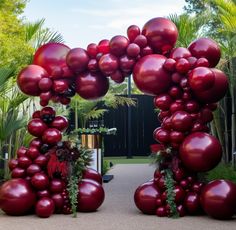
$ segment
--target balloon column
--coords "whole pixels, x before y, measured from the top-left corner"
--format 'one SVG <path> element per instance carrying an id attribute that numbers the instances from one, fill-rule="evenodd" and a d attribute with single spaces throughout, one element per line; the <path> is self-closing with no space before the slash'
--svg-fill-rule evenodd
<path id="1" fill-rule="evenodd" d="M 138 208 L 144 213 L 161 216 L 193 214 L 198 213 L 203 208 L 206 213 L 215 218 L 231 218 L 236 207 L 236 187 L 233 183 L 226 181 L 216 181 L 205 186 L 197 179 L 197 173 L 207 171 L 215 167 L 219 163 L 222 153 L 219 141 L 208 133 L 209 129 L 207 125 L 213 118 L 213 112 L 217 107 L 217 102 L 225 95 L 228 85 L 228 80 L 223 72 L 214 68 L 220 60 L 221 52 L 216 42 L 208 38 L 201 38 L 194 41 L 187 47 L 175 47 L 178 36 L 178 31 L 174 23 L 167 19 L 158 17 L 150 20 L 141 29 L 135 25 L 131 25 L 127 30 L 127 37 L 120 35 L 115 36 L 109 40 L 101 40 L 98 44 L 92 43 L 88 45 L 86 50 L 81 48 L 71 49 L 64 44 L 56 43 L 49 43 L 42 46 L 35 53 L 32 65 L 26 67 L 18 74 L 17 83 L 22 92 L 30 96 L 39 96 L 42 110 L 34 113 L 33 118 L 28 125 L 28 132 L 36 137 L 30 144 L 29 148 L 20 148 L 17 153 L 17 158 L 9 162 L 13 179 L 5 183 L 0 189 L 0 206 L 7 214 L 18 215 L 27 213 L 34 207 L 38 216 L 45 217 L 49 216 L 55 211 L 61 213 L 70 213 L 72 208 L 68 199 L 67 180 L 67 165 L 82 156 L 67 143 L 61 142 L 62 132 L 67 126 L 67 121 L 63 116 L 56 116 L 53 108 L 47 106 L 50 101 L 67 105 L 76 93 L 86 100 L 94 100 L 104 96 L 107 92 L 109 87 L 109 78 L 117 83 L 121 83 L 132 74 L 135 84 L 143 93 L 154 96 L 154 104 L 160 111 L 158 117 L 163 124 L 153 132 L 154 139 L 163 145 L 156 155 L 159 160 L 159 168 L 155 171 L 154 179 L 140 186 L 135 193 L 135 202 Z M 104 198 L 104 192 L 100 184 L 101 177 L 95 173 L 87 172 L 83 174 L 86 179 L 80 180 L 78 197 L 73 197 L 74 204 L 78 202 L 77 210 L 84 211 L 93 211 L 100 206 Z M 10 207 L 20 207 L 15 211 Z M 222 204 L 224 209 L 219 208 Z"/>

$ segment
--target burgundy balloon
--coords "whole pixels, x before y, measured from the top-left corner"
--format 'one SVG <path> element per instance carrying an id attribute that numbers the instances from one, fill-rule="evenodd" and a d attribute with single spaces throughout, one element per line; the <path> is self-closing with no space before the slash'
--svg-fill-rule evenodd
<path id="1" fill-rule="evenodd" d="M 42 139 L 44 143 L 51 144 L 55 144 L 60 141 L 61 141 L 62 137 L 62 135 L 60 131 L 58 129 L 54 128 L 49 128 L 45 130 L 42 136 Z"/>
<path id="2" fill-rule="evenodd" d="M 156 211 L 156 215 L 159 217 L 164 217 L 168 216 L 167 211 L 166 213 L 166 208 L 163 206 L 159 207 L 158 207 Z"/>
<path id="3" fill-rule="evenodd" d="M 186 210 L 189 214 L 198 214 L 201 209 L 200 198 L 200 197 L 197 193 L 193 192 L 189 192 L 185 197 L 184 204 L 184 206 Z"/>
<path id="4" fill-rule="evenodd" d="M 196 65 L 194 66 L 199 67 L 209 67 L 210 65 L 207 59 L 205 58 L 199 58 L 198 60 L 197 58 Z"/>
<path id="5" fill-rule="evenodd" d="M 154 105 L 158 108 L 164 111 L 169 110 L 170 105 L 172 102 L 172 98 L 167 94 L 161 94 L 157 96 L 154 99 Z"/>
<path id="6" fill-rule="evenodd" d="M 126 50 L 129 44 L 129 40 L 125 37 L 121 35 L 116 35 L 118 36 L 114 36 L 110 41 L 109 45 L 110 49 L 110 53 L 114 54 L 114 55 L 119 57 L 120 56 L 121 56 L 126 53 Z"/>
<path id="7" fill-rule="evenodd" d="M 45 69 L 37 65 L 29 65 L 21 70 L 17 77 L 17 84 L 21 91 L 26 94 L 30 96 L 39 96 L 41 92 L 41 88 L 40 90 L 39 85 L 40 80 L 46 77 L 48 77 L 48 74 Z"/>
<path id="8" fill-rule="evenodd" d="M 225 96 L 226 93 L 229 85 L 227 76 L 221 71 L 217 69 L 211 69 L 215 76 L 215 80 L 213 86 L 209 89 L 204 91 L 198 92 L 200 91 L 194 91 L 195 97 L 200 101 L 206 103 L 213 103 L 218 101 Z"/>
<path id="9" fill-rule="evenodd" d="M 47 165 L 48 159 L 46 156 L 41 154 L 41 155 L 38 156 L 34 161 L 34 163 L 40 166 L 41 167 L 45 167 Z"/>
<path id="10" fill-rule="evenodd" d="M 43 190 L 47 188 L 48 188 L 49 184 L 49 180 L 47 175 L 45 173 L 41 172 L 34 174 L 31 179 L 31 183 L 35 189 L 39 190 Z"/>
<path id="11" fill-rule="evenodd" d="M 76 73 L 80 73 L 86 70 L 89 61 L 89 57 L 87 51 L 81 48 L 74 48 L 69 51 L 66 57 L 66 62 L 68 66 L 72 71 Z"/>
<path id="12" fill-rule="evenodd" d="M 44 45 L 43 45 L 38 49 L 37 50 L 34 56 L 33 63 L 37 65 L 41 66 L 45 69 L 46 69 L 49 74 L 52 74 L 55 68 L 61 68 L 66 65 L 66 56 L 68 53 L 70 49 L 69 47 L 63 44 L 59 43 L 48 43 Z"/>
<path id="13" fill-rule="evenodd" d="M 26 180 L 22 179 L 11 179 L 4 183 L 0 188 L 0 208 L 8 215 L 13 215 L 15 216 L 24 215 L 28 213 L 34 205 L 36 201 L 36 196 L 30 185 Z"/>
<path id="14" fill-rule="evenodd" d="M 140 29 L 139 27 L 135 25 L 132 25 L 128 27 L 127 31 L 127 35 L 130 41 L 133 42 L 138 35 L 140 35 Z"/>
<path id="15" fill-rule="evenodd" d="M 40 110 L 40 116 L 42 119 L 44 115 L 50 115 L 54 117 L 56 113 L 55 109 L 53 107 L 49 106 L 45 107 Z"/>
<path id="16" fill-rule="evenodd" d="M 37 192 L 37 197 L 40 198 L 46 197 L 50 197 L 50 192 L 46 189 L 38 191 Z"/>
<path id="17" fill-rule="evenodd" d="M 53 83 L 51 79 L 47 77 L 45 77 L 39 80 L 41 81 L 38 82 L 38 86 L 40 90 L 44 92 L 49 91 L 52 87 Z"/>
<path id="18" fill-rule="evenodd" d="M 99 67 L 100 69 L 104 74 L 109 76 L 111 74 L 115 72 L 118 68 L 118 61 L 117 57 L 112 54 L 109 53 L 104 55 L 100 58 L 99 63 Z"/>
<path id="19" fill-rule="evenodd" d="M 211 69 L 206 67 L 199 67 L 195 68 L 188 74 L 189 84 L 193 91 L 202 91 L 209 90 L 214 85 L 215 81 L 215 76 Z"/>
<path id="20" fill-rule="evenodd" d="M 178 35 L 178 31 L 174 23 L 168 19 L 159 17 L 150 20 L 145 24 L 142 30 L 142 34 L 147 37 L 147 38 L 149 45 L 157 51 L 162 52 L 166 52 L 172 49 L 174 46 L 177 40 Z"/>
<path id="21" fill-rule="evenodd" d="M 147 45 L 148 44 L 147 39 L 144 35 L 138 35 L 133 42 L 133 43 L 137 44 L 140 48 L 145 48 Z"/>
<path id="22" fill-rule="evenodd" d="M 107 92 L 109 87 L 109 82 L 107 78 L 103 75 L 100 73 L 92 73 L 86 72 L 88 73 L 84 73 L 77 76 L 76 81 L 76 92 L 83 98 L 89 100 L 94 100 L 104 96 Z"/>
<path id="23" fill-rule="evenodd" d="M 170 54 L 170 58 L 175 59 L 173 60 L 177 60 L 181 58 L 185 58 L 187 59 L 192 56 L 190 52 L 187 48 L 183 47 L 179 47 L 172 49 Z"/>
<path id="24" fill-rule="evenodd" d="M 16 159 L 12 159 L 8 161 L 8 166 L 10 170 L 12 170 L 18 166 L 18 160 Z"/>
<path id="25" fill-rule="evenodd" d="M 91 72 L 97 72 L 98 70 L 98 61 L 95 59 L 90 59 L 88 63 L 88 70 Z"/>
<path id="26" fill-rule="evenodd" d="M 101 184 L 102 184 L 103 180 L 101 174 L 95 170 L 91 168 L 86 168 L 84 172 L 83 170 L 83 179 L 88 179 L 93 180 Z"/>
<path id="27" fill-rule="evenodd" d="M 175 185 L 175 187 L 173 191 L 175 194 L 175 203 L 178 204 L 182 203 L 182 201 L 183 201 L 185 197 L 185 193 L 184 189 L 180 186 L 179 185 Z"/>
<path id="28" fill-rule="evenodd" d="M 69 124 L 67 118 L 63 116 L 56 116 L 50 125 L 52 128 L 55 128 L 61 131 L 64 131 L 66 128 L 67 130 L 67 128 Z"/>
<path id="29" fill-rule="evenodd" d="M 18 167 L 17 167 L 13 169 L 11 173 L 11 177 L 14 178 L 24 178 L 26 176 L 26 172 L 25 169 Z"/>
<path id="30" fill-rule="evenodd" d="M 215 67 L 218 63 L 220 59 L 221 55 L 221 52 L 219 47 L 215 41 L 209 38 L 199 38 L 191 43 L 188 48 L 193 56 L 197 58 L 201 58 L 203 57 L 207 59 L 209 61 L 210 67 Z"/>
<path id="31" fill-rule="evenodd" d="M 38 118 L 34 118 L 36 119 L 33 119 L 29 122 L 27 128 L 28 126 L 28 132 L 34 136 L 39 137 L 41 137 L 46 129 L 47 129 L 47 125 L 40 119 Z"/>
<path id="32" fill-rule="evenodd" d="M 51 216 L 54 212 L 55 208 L 54 202 L 51 198 L 45 197 L 42 198 L 38 201 L 36 205 L 35 210 L 36 215 L 42 218 L 47 218 Z"/>
<path id="33" fill-rule="evenodd" d="M 134 68 L 133 74 L 133 78 L 135 83 L 139 90 L 149 95 L 157 95 L 163 93 L 168 90 L 171 84 L 171 77 L 169 73 L 163 68 L 163 65 L 166 59 L 164 56 L 156 54 L 152 54 L 141 58 L 136 64 Z"/>
<path id="34" fill-rule="evenodd" d="M 176 143 L 180 143 L 184 140 L 185 136 L 183 132 L 175 131 L 171 131 L 170 134 L 170 141 Z"/>
<path id="35" fill-rule="evenodd" d="M 59 80 L 55 80 L 53 81 L 53 85 L 52 87 L 54 92 L 61 94 L 65 92 L 67 89 L 68 91 L 69 85 L 69 84 L 68 80 L 64 79 L 57 79 Z"/>
<path id="36" fill-rule="evenodd" d="M 40 152 L 37 147 L 31 146 L 30 146 L 27 152 L 27 156 L 31 159 L 33 160 L 39 156 L 40 154 Z"/>
<path id="37" fill-rule="evenodd" d="M 55 178 L 51 180 L 49 186 L 50 191 L 53 193 L 61 193 L 63 190 L 65 186 L 65 185 L 61 179 L 57 179 Z"/>
<path id="38" fill-rule="evenodd" d="M 214 180 L 209 183 L 205 186 L 204 187 L 201 193 L 201 203 L 204 210 L 208 215 L 214 218 L 219 219 L 228 219 L 232 217 L 235 213 L 236 207 L 236 184 L 228 180 Z"/>
<path id="39" fill-rule="evenodd" d="M 105 54 L 109 53 L 110 49 L 109 44 L 109 40 L 105 39 L 104 39 L 100 41 L 98 45 L 98 49 L 99 53 L 104 54 Z"/>
<path id="40" fill-rule="evenodd" d="M 64 199 L 62 195 L 60 193 L 56 193 L 52 195 L 51 198 L 53 200 L 55 207 L 56 214 L 57 213 L 61 213 L 64 203 Z"/>
<path id="41" fill-rule="evenodd" d="M 96 56 L 98 53 L 98 46 L 94 43 L 92 43 L 88 45 L 87 48 L 87 52 L 90 58 L 96 58 Z"/>
<path id="42" fill-rule="evenodd" d="M 16 154 L 17 152 L 17 156 L 18 158 L 22 156 L 26 156 L 26 154 L 28 150 L 26 147 L 22 146 L 17 150 Z"/>
<path id="43" fill-rule="evenodd" d="M 160 191 L 153 182 L 146 182 L 138 187 L 135 192 L 134 197 L 134 201 L 136 205 L 139 210 L 146 214 L 155 214 L 157 206 L 156 203 L 156 199 L 160 196 L 161 192 Z"/>
<path id="44" fill-rule="evenodd" d="M 177 131 L 183 132 L 187 131 L 191 129 L 193 123 L 192 122 L 192 118 L 189 113 L 188 113 L 184 111 L 176 111 L 172 116 L 171 120 L 173 129 Z"/>
<path id="45" fill-rule="evenodd" d="M 33 164 L 29 165 L 29 166 L 26 170 L 26 172 L 28 176 L 32 176 L 37 173 L 41 172 L 41 169 L 39 165 L 35 164 Z"/>
<path id="46" fill-rule="evenodd" d="M 169 131 L 161 128 L 158 128 L 154 130 L 153 135 L 154 139 L 159 142 L 162 143 L 168 143 L 170 140 L 170 135 Z"/>
<path id="47" fill-rule="evenodd" d="M 181 145 L 180 150 L 180 157 L 185 167 L 192 171 L 199 172 L 203 172 L 208 171 L 212 169 L 220 162 L 222 155 L 222 149 L 219 141 L 215 137 L 203 132 L 196 132 L 187 136 Z"/>
<path id="48" fill-rule="evenodd" d="M 95 211 L 100 207 L 104 200 L 105 196 L 104 190 L 101 184 L 93 180 L 86 179 L 82 179 L 80 183 L 78 185 L 79 190 L 78 199 L 78 211 L 83 212 L 91 212 Z"/>
<path id="49" fill-rule="evenodd" d="M 125 77 L 120 70 L 118 70 L 112 74 L 110 75 L 112 76 L 110 76 L 113 81 L 120 84 L 120 83 L 124 82 L 125 78 Z"/>
<path id="50" fill-rule="evenodd" d="M 139 55 L 140 51 L 140 47 L 136 44 L 134 43 L 130 43 L 128 46 L 126 51 L 128 56 L 134 58 L 135 58 Z"/>
<path id="51" fill-rule="evenodd" d="M 187 59 L 183 58 L 181 58 L 177 60 L 176 63 L 175 67 L 177 72 L 181 74 L 185 74 L 189 71 L 190 67 L 190 64 Z"/>
<path id="52" fill-rule="evenodd" d="M 26 168 L 32 163 L 31 159 L 26 156 L 21 156 L 23 157 L 18 158 L 18 166 L 25 169 Z"/>
<path id="53" fill-rule="evenodd" d="M 124 55 L 120 57 L 119 62 L 119 66 L 122 71 L 126 73 L 131 74 L 131 73 L 136 62 L 135 59 L 131 58 L 126 55 Z"/>
<path id="54" fill-rule="evenodd" d="M 34 138 L 30 141 L 29 146 L 31 147 L 40 148 L 42 144 L 42 140 L 39 138 Z"/>
<path id="55" fill-rule="evenodd" d="M 166 59 L 166 60 L 163 66 L 167 71 L 173 72 L 177 69 L 175 67 L 176 65 L 176 61 L 174 59 L 170 58 Z"/>

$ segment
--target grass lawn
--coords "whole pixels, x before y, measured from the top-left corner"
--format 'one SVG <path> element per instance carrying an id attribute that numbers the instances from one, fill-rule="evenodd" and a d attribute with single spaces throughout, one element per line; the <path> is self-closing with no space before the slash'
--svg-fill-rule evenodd
<path id="1" fill-rule="evenodd" d="M 118 164 L 149 164 L 151 161 L 149 157 L 148 156 L 144 157 L 146 156 L 136 157 L 134 156 L 133 158 L 129 159 L 128 159 L 125 157 L 104 157 L 104 160 L 109 163 L 112 162 L 113 165 Z"/>

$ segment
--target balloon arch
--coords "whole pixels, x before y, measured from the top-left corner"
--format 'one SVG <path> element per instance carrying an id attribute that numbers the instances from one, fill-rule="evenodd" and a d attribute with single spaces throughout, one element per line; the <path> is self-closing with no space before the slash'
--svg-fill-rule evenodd
<path id="1" fill-rule="evenodd" d="M 54 212 L 65 214 L 78 211 L 94 211 L 102 204 L 104 197 L 104 191 L 101 184 L 101 176 L 94 171 L 86 168 L 85 162 L 79 175 L 75 175 L 75 185 L 77 189 L 75 194 L 70 190 L 73 180 L 68 180 L 69 166 L 82 157 L 82 152 L 69 144 L 61 141 L 62 137 L 61 132 L 67 128 L 68 120 L 62 116 L 56 116 L 54 109 L 48 105 L 49 101 L 66 105 L 70 103 L 70 98 L 77 94 L 86 100 L 94 100 L 104 96 L 107 92 L 109 87 L 109 78 L 117 83 L 121 83 L 132 74 L 136 85 L 143 93 L 154 96 L 154 104 L 160 111 L 158 117 L 162 125 L 156 129 L 153 134 L 155 140 L 160 143 L 155 151 L 159 166 L 156 170 L 152 180 L 138 187 L 134 196 L 135 204 L 143 213 L 161 216 L 183 216 L 187 214 L 194 214 L 204 211 L 213 218 L 224 219 L 232 217 L 236 209 L 236 185 L 229 181 L 223 180 L 217 180 L 206 184 L 198 179 L 198 173 L 211 170 L 220 162 L 222 155 L 222 149 L 218 140 L 210 134 L 208 124 L 213 118 L 213 112 L 217 107 L 216 102 L 223 98 L 228 88 L 228 81 L 226 75 L 221 71 L 214 68 L 220 60 L 221 52 L 216 42 L 209 38 L 200 38 L 192 42 L 188 47 L 178 47 L 174 48 L 178 37 L 178 30 L 173 22 L 165 18 L 158 17 L 150 20 L 143 26 L 142 31 L 137 25 L 131 25 L 127 30 L 128 38 L 122 35 L 114 36 L 110 41 L 105 39 L 96 44 L 92 43 L 88 45 L 87 50 L 80 48 L 71 49 L 64 44 L 56 43 L 49 43 L 42 46 L 35 53 L 32 65 L 26 67 L 18 74 L 17 83 L 22 92 L 30 96 L 39 96 L 42 109 L 33 113 L 32 119 L 28 124 L 28 132 L 35 137 L 30 143 L 28 148 L 22 147 L 17 151 L 17 158 L 9 162 L 12 179 L 2 185 L 0 191 L 0 207 L 8 215 L 25 215 L 34 207 L 36 214 L 41 217 L 48 217 Z"/>

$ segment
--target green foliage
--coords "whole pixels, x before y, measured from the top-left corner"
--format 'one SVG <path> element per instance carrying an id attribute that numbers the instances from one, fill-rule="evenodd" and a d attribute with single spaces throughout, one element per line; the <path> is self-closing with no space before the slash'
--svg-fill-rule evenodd
<path id="1" fill-rule="evenodd" d="M 109 162 L 107 160 L 103 160 L 103 164 L 102 167 L 103 165 L 102 170 L 102 175 L 104 175 L 109 171 L 110 167 Z"/>
<path id="2" fill-rule="evenodd" d="M 73 213 L 73 217 L 76 217 L 77 215 L 77 203 L 78 205 L 77 197 L 79 192 L 78 187 L 78 183 L 79 179 L 77 175 L 73 175 L 69 177 L 67 189 L 68 192 L 71 205 L 72 213 Z"/>

